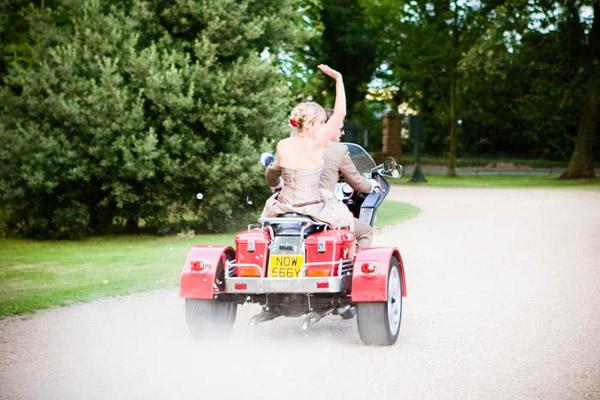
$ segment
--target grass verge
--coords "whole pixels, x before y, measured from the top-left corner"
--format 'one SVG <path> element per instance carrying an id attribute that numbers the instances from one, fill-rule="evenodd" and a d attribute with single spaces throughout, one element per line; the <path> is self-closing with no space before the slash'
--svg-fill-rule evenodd
<path id="1" fill-rule="evenodd" d="M 420 209 L 408 203 L 393 201 L 384 201 L 377 214 L 376 227 L 381 228 L 386 226 L 398 224 L 405 220 L 415 217 L 420 213 Z"/>
<path id="2" fill-rule="evenodd" d="M 198 235 L 194 237 L 118 236 L 99 237 L 78 241 L 36 241 L 20 239 L 0 239 L 0 318 L 27 313 L 55 306 L 64 306 L 105 297 L 177 286 L 182 264 L 188 249 L 194 244 L 233 245 L 234 233 L 212 235 Z M 419 210 L 415 207 L 405 203 L 386 201 L 378 212 L 377 226 L 392 225 L 418 214 Z"/>
<path id="3" fill-rule="evenodd" d="M 546 188 L 567 189 L 590 190 L 600 190 L 600 178 L 577 180 L 559 180 L 557 174 L 539 175 L 520 175 L 516 176 L 506 175 L 463 175 L 455 177 L 450 177 L 443 175 L 438 175 L 431 174 L 426 175 L 427 183 L 410 183 L 410 177 L 404 177 L 400 180 L 389 180 L 397 185 L 421 185 L 435 187 L 447 187 L 488 188 Z"/>
<path id="4" fill-rule="evenodd" d="M 61 306 L 88 301 L 103 297 L 143 291 L 176 285 L 183 260 L 190 246 L 195 243 L 218 244 L 232 244 L 233 239 L 231 234 L 201 235 L 194 238 L 140 236 L 122 236 L 98 237 L 80 241 L 35 241 L 19 239 L 0 239 L 0 318 L 11 315 L 27 313 L 52 306 Z"/>
<path id="5" fill-rule="evenodd" d="M 488 166 L 492 167 L 505 165 L 509 165 L 536 168 L 557 168 L 566 169 L 569 163 L 569 160 L 554 160 L 532 159 L 504 157 L 461 157 L 456 160 L 457 167 L 479 167 Z M 420 159 L 421 165 L 428 165 L 447 166 L 448 162 L 448 157 L 440 157 L 421 155 Z M 411 152 L 403 155 L 401 160 L 403 165 L 412 165 L 416 162 Z M 600 167 L 600 162 L 596 161 L 592 164 L 596 167 Z"/>

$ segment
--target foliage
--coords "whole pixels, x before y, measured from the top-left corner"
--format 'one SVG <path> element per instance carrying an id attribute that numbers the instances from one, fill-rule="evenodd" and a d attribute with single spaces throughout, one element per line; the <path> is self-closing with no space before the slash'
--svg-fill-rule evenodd
<path id="1" fill-rule="evenodd" d="M 428 150 L 434 147 L 436 152 L 447 148 L 449 156 L 449 174 L 454 174 L 455 163 L 457 151 L 457 116 L 460 111 L 460 94 L 461 76 L 458 66 L 461 55 L 468 50 L 483 28 L 486 15 L 489 11 L 479 3 L 452 1 L 424 1 L 418 2 L 378 0 L 365 2 L 373 19 L 380 21 L 384 27 L 378 30 L 382 42 L 381 53 L 382 60 L 385 66 L 382 70 L 382 77 L 386 79 L 395 91 L 395 106 L 403 103 L 409 107 L 418 111 L 424 118 L 428 131 L 433 133 L 426 136 Z"/>
<path id="2" fill-rule="evenodd" d="M 381 130 L 380 122 L 374 113 L 371 106 L 365 99 L 370 81 L 377 65 L 377 41 L 373 40 L 376 27 L 371 25 L 362 6 L 358 0 L 331 0 L 325 1 L 311 0 L 305 2 L 301 14 L 302 19 L 312 35 L 306 45 L 293 54 L 286 55 L 283 72 L 289 80 L 291 88 L 297 101 L 314 100 L 327 107 L 332 107 L 335 93 L 333 81 L 324 79 L 315 66 L 321 63 L 329 64 L 343 73 L 348 107 L 347 127 L 345 140 L 362 143 L 364 130 L 368 129 L 378 143 Z M 360 133 L 353 134 L 355 130 Z"/>
<path id="3" fill-rule="evenodd" d="M 32 55 L 32 63 L 13 62 L 0 91 L 0 141 L 11 144 L 0 149 L 0 199 L 8 210 L 10 230 L 17 233 L 37 237 L 77 237 L 109 230 L 115 221 L 134 230 L 140 223 L 158 232 L 193 215 L 197 227 L 211 231 L 221 230 L 248 217 L 247 197 L 259 204 L 266 194 L 258 164 L 258 152 L 283 135 L 290 95 L 277 72 L 278 65 L 261 59 L 261 53 L 292 50 L 304 41 L 303 27 L 290 21 L 299 2 L 268 0 L 174 2 L 154 0 L 136 1 L 63 0 L 58 6 L 21 9 L 28 23 Z M 205 201 L 199 205 L 194 198 L 196 191 L 205 193 Z"/>
<path id="4" fill-rule="evenodd" d="M 0 83 L 7 72 L 8 65 L 12 62 L 27 62 L 31 61 L 30 47 L 28 41 L 28 27 L 22 11 L 29 5 L 30 1 L 24 0 L 0 0 Z"/>
<path id="5" fill-rule="evenodd" d="M 472 2 L 450 1 L 419 1 L 361 0 L 377 30 L 378 40 L 382 43 L 378 59 L 381 64 L 378 75 L 389 90 L 395 93 L 394 106 L 404 103 L 415 109 L 424 117 L 426 126 L 425 149 L 430 154 L 440 154 L 446 150 L 449 127 L 453 127 L 453 118 L 458 124 L 458 154 L 465 156 L 488 156 L 493 155 L 564 160 L 569 157 L 581 115 L 585 89 L 595 72 L 582 64 L 593 19 L 590 15 L 592 0 L 535 1 L 511 0 Z M 457 87 L 454 108 L 452 102 L 452 87 L 453 73 Z M 457 111 L 455 117 L 451 116 L 453 108 Z M 596 150 L 596 160 L 600 155 L 600 151 Z"/>
<path id="6" fill-rule="evenodd" d="M 485 35 L 481 37 L 462 61 L 465 74 L 465 108 L 464 117 L 467 122 L 464 131 L 466 141 L 477 144 L 470 149 L 470 153 L 491 154 L 498 151 L 516 156 L 567 160 L 572 148 L 572 139 L 575 134 L 580 117 L 585 84 L 589 76 L 589 71 L 579 68 L 575 59 L 573 46 L 583 43 L 584 37 L 570 37 L 568 2 L 550 3 L 542 1 L 525 3 L 514 1 L 496 7 Z M 590 21 L 573 21 L 580 30 L 589 25 Z M 483 131 L 487 134 L 482 138 L 479 131 Z M 543 18 L 535 17 L 541 13 Z"/>
<path id="7" fill-rule="evenodd" d="M 320 18 L 323 25 L 323 33 L 319 40 L 313 40 L 310 44 L 310 51 L 314 59 L 320 63 L 329 64 L 343 73 L 348 107 L 350 113 L 364 100 L 367 92 L 367 85 L 370 81 L 377 64 L 376 54 L 377 44 L 373 39 L 376 27 L 371 24 L 358 0 L 331 0 L 323 2 Z M 335 91 L 333 82 L 329 80 L 321 80 L 321 91 L 316 94 L 316 100 L 333 103 Z"/>
<path id="8" fill-rule="evenodd" d="M 280 67 L 280 73 L 286 78 L 286 84 L 292 93 L 295 103 L 307 100 L 315 100 L 324 79 L 321 73 L 319 73 L 316 67 L 321 61 L 316 58 L 313 50 L 311 44 L 322 40 L 323 26 L 321 19 L 321 14 L 323 6 L 321 0 L 305 0 L 297 7 L 294 19 L 302 28 L 304 33 L 302 46 L 299 46 L 291 51 L 280 52 L 272 57 L 277 59 Z"/>

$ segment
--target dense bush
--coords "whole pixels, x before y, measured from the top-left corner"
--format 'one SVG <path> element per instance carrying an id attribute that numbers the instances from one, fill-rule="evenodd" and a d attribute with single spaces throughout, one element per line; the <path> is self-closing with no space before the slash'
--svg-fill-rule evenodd
<path id="1" fill-rule="evenodd" d="M 115 223 L 134 229 L 140 225 L 157 232 L 184 220 L 192 220 L 200 229 L 216 231 L 241 222 L 257 209 L 246 204 L 247 196 L 258 206 L 266 195 L 262 175 L 257 162 L 259 151 L 284 134 L 289 95 L 273 64 L 259 55 L 267 49 L 273 54 L 281 50 L 280 43 L 295 45 L 303 33 L 289 22 L 294 11 L 294 0 L 206 0 L 194 2 L 68 0 L 53 8 L 30 8 L 25 15 L 30 28 L 32 61 L 12 64 L 0 90 L 0 192 L 6 226 L 13 233 L 36 237 L 76 237 L 113 230 Z M 197 191 L 205 193 L 205 202 L 197 203 L 194 196 Z"/>

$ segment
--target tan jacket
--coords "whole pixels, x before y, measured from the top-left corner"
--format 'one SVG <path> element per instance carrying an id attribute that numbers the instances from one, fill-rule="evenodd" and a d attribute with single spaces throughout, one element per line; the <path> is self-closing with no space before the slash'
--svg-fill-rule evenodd
<path id="1" fill-rule="evenodd" d="M 360 174 L 351 160 L 346 145 L 332 141 L 326 145 L 323 152 L 324 162 L 324 167 L 320 181 L 320 187 L 331 191 L 335 191 L 335 184 L 339 181 L 340 174 L 353 189 L 363 193 L 369 193 L 371 190 L 371 185 L 368 179 L 360 175 Z M 265 175 L 268 185 L 273 187 L 278 185 L 281 174 L 281 169 L 275 160 L 265 171 Z"/>

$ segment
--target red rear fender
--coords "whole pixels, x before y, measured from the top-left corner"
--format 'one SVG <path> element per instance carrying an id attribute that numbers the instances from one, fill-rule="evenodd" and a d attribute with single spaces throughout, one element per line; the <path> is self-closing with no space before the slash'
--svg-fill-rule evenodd
<path id="1" fill-rule="evenodd" d="M 387 291 L 388 277 L 391 259 L 394 257 L 398 260 L 400 271 L 402 296 L 406 298 L 407 292 L 403 262 L 398 248 L 380 247 L 373 247 L 360 250 L 355 257 L 353 273 L 351 297 L 353 302 L 380 302 L 387 301 Z M 363 273 L 362 268 L 363 263 L 375 268 L 374 273 Z"/>
<path id="2" fill-rule="evenodd" d="M 235 252 L 232 247 L 226 246 L 195 246 L 188 252 L 180 278 L 180 297 L 202 299 L 213 299 L 215 294 L 221 293 L 222 289 L 215 280 L 218 278 L 222 278 L 223 270 L 226 260 L 235 258 Z M 192 270 L 192 262 L 199 261 L 204 266 L 203 270 L 198 272 Z"/>

